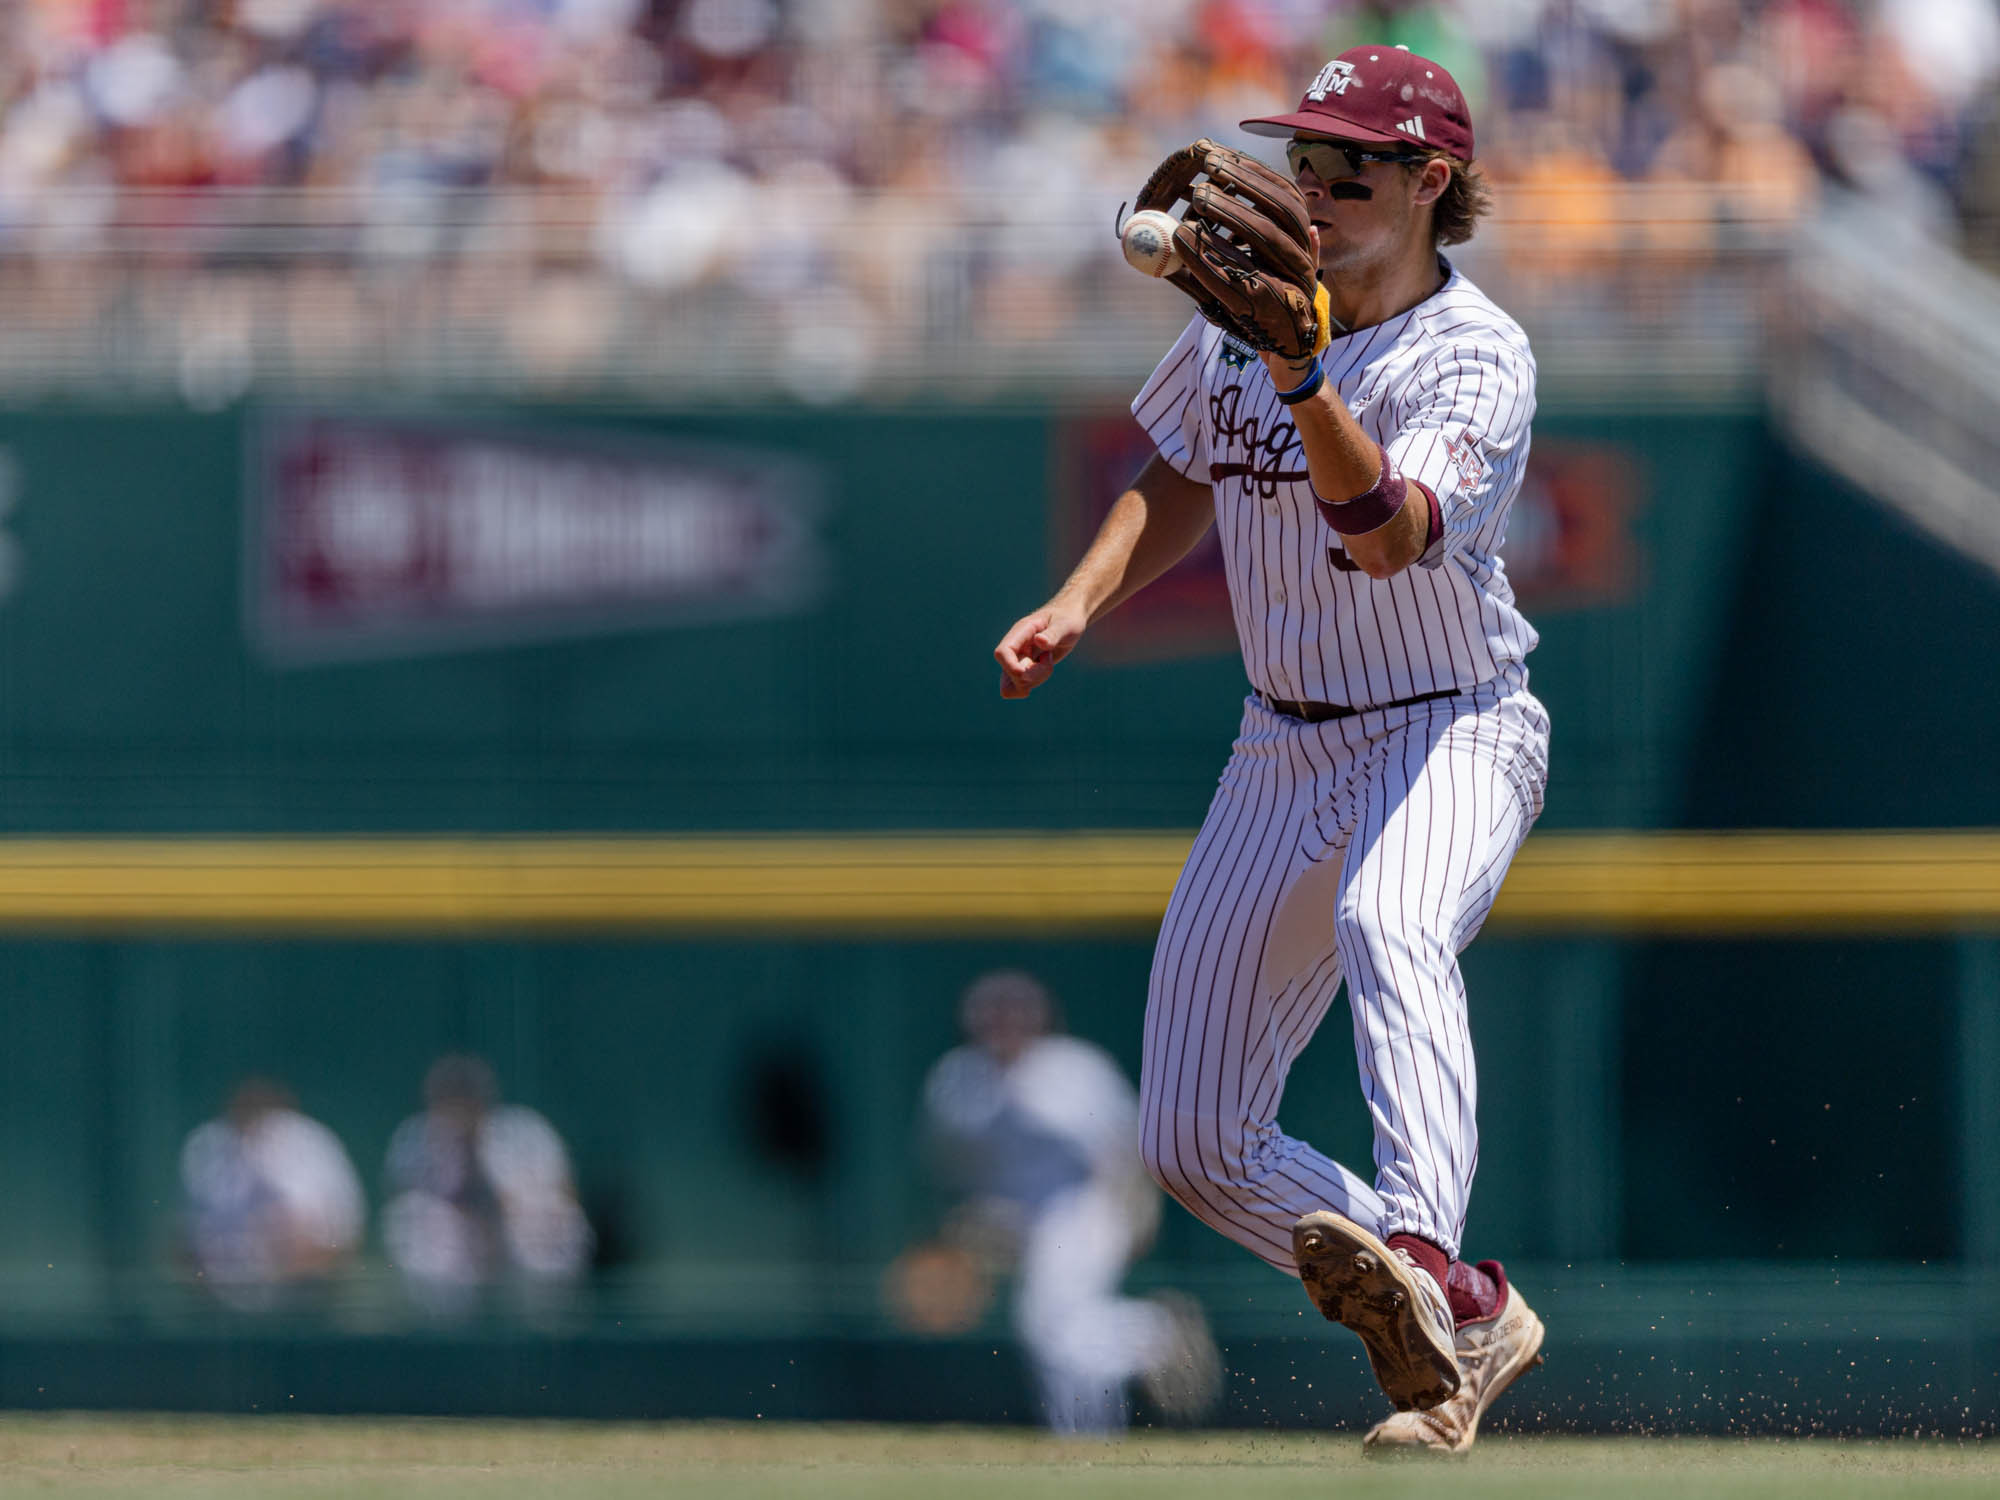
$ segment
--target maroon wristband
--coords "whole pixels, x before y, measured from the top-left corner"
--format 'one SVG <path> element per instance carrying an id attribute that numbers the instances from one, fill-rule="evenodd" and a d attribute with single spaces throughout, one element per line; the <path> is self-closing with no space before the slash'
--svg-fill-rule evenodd
<path id="1" fill-rule="evenodd" d="M 1420 491 L 1426 503 L 1426 532 L 1423 551 L 1427 553 L 1443 534 L 1444 524 L 1440 504 L 1434 492 L 1420 481 L 1408 481 Z"/>
<path id="2" fill-rule="evenodd" d="M 1381 472 L 1371 489 L 1344 502 L 1331 502 L 1315 496 L 1319 512 L 1330 527 L 1341 535 L 1360 535 L 1375 531 L 1395 517 L 1404 506 L 1407 496 L 1407 483 L 1394 469 L 1385 451 L 1383 455 Z"/>

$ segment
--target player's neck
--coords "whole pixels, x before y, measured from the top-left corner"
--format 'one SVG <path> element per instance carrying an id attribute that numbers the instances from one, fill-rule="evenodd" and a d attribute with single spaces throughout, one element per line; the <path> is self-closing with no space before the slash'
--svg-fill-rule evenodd
<path id="1" fill-rule="evenodd" d="M 1336 325 L 1332 332 L 1337 337 L 1394 319 L 1435 294 L 1447 279 L 1436 251 L 1425 242 L 1398 256 L 1389 269 L 1379 276 L 1365 272 L 1355 276 L 1329 275 L 1326 280 L 1331 312 Z"/>

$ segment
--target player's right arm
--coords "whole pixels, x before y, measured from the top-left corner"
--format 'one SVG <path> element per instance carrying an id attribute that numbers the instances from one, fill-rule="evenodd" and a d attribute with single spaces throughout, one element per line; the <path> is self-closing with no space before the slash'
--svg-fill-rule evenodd
<path id="1" fill-rule="evenodd" d="M 1209 484 L 1187 478 L 1156 453 L 1110 510 L 1091 545 L 1063 585 L 1043 607 L 1013 624 L 993 652 L 1002 670 L 1001 696 L 1021 699 L 1046 680 L 1092 624 L 1183 559 L 1214 523 L 1214 502 Z"/>

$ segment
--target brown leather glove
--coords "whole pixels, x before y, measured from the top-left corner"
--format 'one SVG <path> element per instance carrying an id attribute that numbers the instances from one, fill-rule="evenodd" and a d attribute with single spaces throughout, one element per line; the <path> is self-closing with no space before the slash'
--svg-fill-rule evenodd
<path id="1" fill-rule="evenodd" d="M 1305 199 L 1293 182 L 1252 158 L 1203 138 L 1165 159 L 1139 193 L 1137 208 L 1169 211 L 1183 199 L 1191 205 L 1173 239 L 1182 267 L 1166 278 L 1193 299 L 1204 317 L 1253 348 L 1303 360 L 1322 345 L 1317 274 L 1310 238 L 1310 219 Z"/>

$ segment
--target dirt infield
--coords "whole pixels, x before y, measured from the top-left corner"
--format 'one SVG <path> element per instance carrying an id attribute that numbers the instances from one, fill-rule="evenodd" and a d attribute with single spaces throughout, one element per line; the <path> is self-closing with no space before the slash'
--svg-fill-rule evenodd
<path id="1" fill-rule="evenodd" d="M 1061 1442 L 1020 1431 L 867 1427 L 665 1425 L 80 1415 L 0 1417 L 0 1495 L 231 1497 L 345 1496 L 617 1497 L 777 1497 L 1001 1500 L 1044 1495 L 1086 1500 L 1288 1500 L 1332 1482 L 1345 1500 L 1499 1497 L 1540 1500 L 1641 1500 L 1655 1496 L 1722 1497 L 1973 1496 L 2000 1493 L 2000 1444 L 1912 1440 L 1889 1442 L 1593 1439 L 1494 1436 L 1464 1461 L 1381 1463 L 1361 1459 L 1354 1434 L 1136 1433 L 1119 1443 Z"/>

